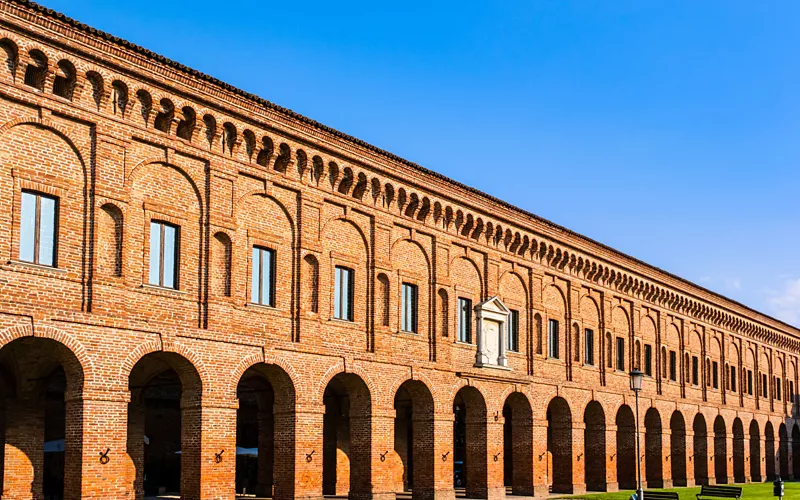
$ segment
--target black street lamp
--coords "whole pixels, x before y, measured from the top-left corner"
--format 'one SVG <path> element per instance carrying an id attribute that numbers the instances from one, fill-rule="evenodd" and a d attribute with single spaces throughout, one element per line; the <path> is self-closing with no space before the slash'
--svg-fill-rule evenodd
<path id="1" fill-rule="evenodd" d="M 639 419 L 639 392 L 642 388 L 643 383 L 644 373 L 637 369 L 630 372 L 630 384 L 631 390 L 635 392 L 636 406 L 636 429 L 637 467 L 638 481 L 637 496 L 638 500 L 643 500 L 643 493 L 641 471 L 641 451 L 640 442 Z"/>

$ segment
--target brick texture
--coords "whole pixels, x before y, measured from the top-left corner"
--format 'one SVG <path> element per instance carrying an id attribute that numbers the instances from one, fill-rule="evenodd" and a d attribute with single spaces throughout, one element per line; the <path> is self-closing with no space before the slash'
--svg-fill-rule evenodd
<path id="1" fill-rule="evenodd" d="M 451 500 L 462 486 L 469 497 L 540 496 L 553 492 L 611 491 L 634 487 L 638 453 L 647 487 L 772 480 L 778 474 L 789 479 L 800 473 L 800 427 L 796 422 L 800 331 L 781 322 L 370 145 L 24 0 L 0 0 L 0 311 L 0 475 L 3 499 L 138 499 L 165 492 L 191 499 L 233 499 L 238 491 L 281 499 L 347 495 L 354 499 L 389 499 L 406 490 L 416 499 Z M 475 326 L 471 342 L 459 342 L 458 298 L 478 303 L 495 295 L 519 315 L 519 350 L 507 353 L 509 369 L 476 368 Z M 21 261 L 22 192 L 32 192 L 58 199 L 55 266 Z M 176 288 L 149 285 L 152 220 L 179 227 Z M 252 304 L 252 248 L 274 250 L 274 304 Z M 333 289 L 337 265 L 354 271 L 353 321 L 336 319 Z M 403 331 L 402 284 L 417 286 L 417 331 Z M 633 367 L 648 371 L 638 402 L 641 449 L 637 451 L 635 402 L 627 374 Z"/>

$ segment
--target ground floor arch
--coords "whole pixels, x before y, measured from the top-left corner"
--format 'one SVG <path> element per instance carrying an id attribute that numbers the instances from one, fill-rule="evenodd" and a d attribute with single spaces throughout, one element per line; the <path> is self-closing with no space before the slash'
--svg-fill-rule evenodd
<path id="1" fill-rule="evenodd" d="M 714 455 L 713 455 L 715 479 L 717 484 L 725 484 L 728 482 L 727 471 L 727 433 L 725 421 L 721 416 L 716 416 L 714 423 Z"/>
<path id="2" fill-rule="evenodd" d="M 506 400 L 503 408 L 504 426 L 503 432 L 504 440 L 504 484 L 508 489 L 510 486 L 512 495 L 532 496 L 534 491 L 533 460 L 533 428 L 532 409 L 528 398 L 520 392 L 513 392 Z"/>
<path id="3" fill-rule="evenodd" d="M 396 414 L 394 425 L 394 451 L 401 464 L 402 476 L 395 479 L 395 491 L 412 492 L 412 499 L 427 499 L 433 497 L 435 480 L 434 473 L 434 402 L 432 394 L 426 385 L 420 381 L 408 380 L 399 387 L 394 397 L 394 407 Z"/>
<path id="4" fill-rule="evenodd" d="M 260 363 L 251 367 L 244 372 L 237 386 L 237 397 L 239 404 L 236 417 L 236 494 L 248 494 L 279 499 L 294 498 L 295 424 L 295 388 L 289 376 L 283 369 L 275 365 Z"/>
<path id="5" fill-rule="evenodd" d="M 556 397 L 551 400 L 547 409 L 548 432 L 547 443 L 547 449 L 552 458 L 552 480 L 551 487 L 553 492 L 560 493 L 571 493 L 573 486 L 573 462 L 572 445 L 573 441 L 572 424 L 572 414 L 568 403 L 564 398 Z"/>
<path id="6" fill-rule="evenodd" d="M 454 419 L 454 483 L 456 487 L 464 487 L 468 498 L 485 498 L 488 492 L 487 481 L 487 424 L 486 415 L 487 411 L 484 397 L 479 390 L 473 387 L 463 387 L 456 395 L 453 403 Z"/>
<path id="7" fill-rule="evenodd" d="M 786 425 L 782 423 L 779 427 L 779 473 L 782 478 L 789 478 L 789 454 L 788 431 Z"/>
<path id="8" fill-rule="evenodd" d="M 764 449 L 766 465 L 766 480 L 771 481 L 775 479 L 776 471 L 776 460 L 775 435 L 773 426 L 771 422 L 767 422 L 765 426 L 765 430 L 764 434 L 765 438 L 765 451 Z"/>
<path id="9" fill-rule="evenodd" d="M 620 489 L 635 489 L 637 484 L 636 469 L 637 465 L 636 456 L 636 424 L 634 414 L 630 407 L 626 405 L 621 405 L 617 412 L 615 423 L 617 427 L 616 438 L 616 452 L 615 457 L 617 478 Z"/>
<path id="10" fill-rule="evenodd" d="M 662 424 L 659 412 L 654 408 L 649 408 L 645 415 L 645 467 L 647 488 L 659 488 L 664 486 L 662 454 L 663 450 L 662 431 Z"/>
<path id="11" fill-rule="evenodd" d="M 154 352 L 141 357 L 134 366 L 129 376 L 129 388 L 131 395 L 128 411 L 128 425 L 127 450 L 135 469 L 133 489 L 137 498 L 161 494 L 176 494 L 191 498 L 200 495 L 200 476 L 201 444 L 195 433 L 201 428 L 201 403 L 202 385 L 198 372 L 189 360 L 178 354 L 170 352 Z"/>
<path id="12" fill-rule="evenodd" d="M 745 448 L 745 438 L 743 424 L 740 418 L 734 418 L 733 427 L 733 480 L 737 483 L 742 483 L 746 481 L 745 472 L 746 453 Z"/>
<path id="13" fill-rule="evenodd" d="M 371 396 L 368 386 L 358 375 L 351 373 L 339 373 L 331 379 L 324 390 L 323 399 L 325 410 L 322 433 L 323 437 L 323 462 L 322 487 L 324 495 L 347 495 L 353 497 L 369 495 L 371 490 Z"/>
<path id="14" fill-rule="evenodd" d="M 605 413 L 599 402 L 591 400 L 584 411 L 584 433 L 585 479 L 587 491 L 606 491 L 607 487 L 606 478 L 606 436 Z"/>
<path id="15" fill-rule="evenodd" d="M 684 418 L 680 411 L 673 411 L 670 421 L 670 461 L 672 472 L 673 485 L 677 487 L 687 485 L 686 452 L 686 426 Z"/>
<path id="16" fill-rule="evenodd" d="M 693 423 L 693 445 L 694 451 L 693 455 L 695 482 L 699 485 L 705 485 L 709 483 L 708 478 L 708 442 L 707 427 L 705 419 L 703 415 L 699 413 L 695 416 Z"/>
<path id="17" fill-rule="evenodd" d="M 753 482 L 758 482 L 762 481 L 761 470 L 760 466 L 762 461 L 761 452 L 761 436 L 759 426 L 757 420 L 752 420 L 749 428 L 750 450 L 749 462 L 750 464 L 750 477 Z"/>
<path id="18" fill-rule="evenodd" d="M 792 427 L 792 452 L 793 462 L 792 460 L 794 478 L 799 480 L 800 476 L 800 427 L 796 422 Z"/>
<path id="19" fill-rule="evenodd" d="M 80 495 L 81 481 L 82 447 L 81 402 L 79 398 L 83 387 L 83 369 L 73 352 L 61 342 L 47 338 L 24 337 L 11 341 L 0 349 L 0 436 L 4 451 L 0 460 L 0 488 L 8 498 L 65 498 L 76 498 Z"/>

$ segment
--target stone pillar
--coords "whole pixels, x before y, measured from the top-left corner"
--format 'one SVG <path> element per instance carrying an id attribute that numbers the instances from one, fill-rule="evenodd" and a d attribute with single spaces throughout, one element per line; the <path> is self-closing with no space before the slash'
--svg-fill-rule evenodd
<path id="1" fill-rule="evenodd" d="M 501 413 L 496 413 L 489 417 L 487 423 L 487 458 L 488 462 L 487 469 L 487 498 L 490 500 L 501 500 L 505 498 L 504 469 L 504 462 L 506 458 L 504 455 L 504 418 Z"/>
<path id="2" fill-rule="evenodd" d="M 744 455 L 743 459 L 744 461 L 744 465 L 743 478 L 745 483 L 751 483 L 752 481 L 750 465 L 751 456 L 750 455 L 750 437 L 749 433 L 745 433 L 743 440 Z"/>
<path id="3" fill-rule="evenodd" d="M 767 476 L 766 472 L 767 470 L 767 448 L 766 446 L 767 440 L 765 436 L 761 441 L 761 448 L 760 459 L 761 461 L 759 467 L 760 473 L 760 477 L 762 482 L 767 480 Z"/>
<path id="4" fill-rule="evenodd" d="M 534 445 L 533 449 L 534 459 L 534 489 L 533 496 L 538 497 L 545 497 L 549 495 L 549 486 L 552 482 L 552 472 L 550 469 L 550 462 L 548 458 L 547 445 L 548 421 L 545 419 L 533 419 L 533 437 Z"/>
<path id="5" fill-rule="evenodd" d="M 181 422 L 182 426 L 181 447 L 181 495 L 184 500 L 197 500 L 211 498 L 223 500 L 233 500 L 235 496 L 236 436 L 236 412 L 238 404 L 236 400 L 205 400 L 199 405 L 194 402 L 182 403 Z"/>
<path id="6" fill-rule="evenodd" d="M 466 461 L 465 465 L 466 473 L 466 494 L 468 498 L 477 498 L 484 499 L 488 497 L 488 449 L 489 449 L 487 436 L 488 426 L 486 411 L 479 413 L 476 408 L 469 408 L 466 415 Z"/>
<path id="7" fill-rule="evenodd" d="M 707 455 L 702 459 L 706 460 L 707 465 L 708 485 L 717 485 L 715 458 L 714 460 L 715 452 L 715 435 L 713 430 L 708 430 L 706 442 Z"/>
<path id="8" fill-rule="evenodd" d="M 297 403 L 295 415 L 295 454 L 296 458 L 294 476 L 292 483 L 293 490 L 292 494 L 281 498 L 292 498 L 318 500 L 322 498 L 323 454 L 323 419 L 325 412 L 324 404 L 304 403 Z M 276 483 L 280 481 L 279 475 L 276 479 Z"/>
<path id="9" fill-rule="evenodd" d="M 734 467 L 734 463 L 733 458 L 735 454 L 734 442 L 732 432 L 728 432 L 726 435 L 726 473 L 727 481 L 730 485 L 735 482 Z"/>
<path id="10" fill-rule="evenodd" d="M 671 436 L 672 432 L 671 429 L 662 427 L 662 444 L 663 450 L 661 454 L 662 464 L 662 468 L 663 488 L 672 488 L 674 484 L 672 470 L 672 452 L 673 454 Z"/>
<path id="11" fill-rule="evenodd" d="M 433 430 L 434 434 L 433 441 L 434 452 L 433 456 L 434 468 L 434 485 L 433 500 L 454 500 L 455 498 L 453 461 L 454 457 L 453 447 L 454 443 L 454 415 L 451 410 L 446 412 L 434 414 Z"/>
<path id="12" fill-rule="evenodd" d="M 606 488 L 608 492 L 614 492 L 619 491 L 619 485 L 617 475 L 617 469 L 618 451 L 616 448 L 616 444 L 618 427 L 615 425 L 607 425 L 605 434 L 606 436 L 606 460 L 605 464 L 606 482 Z"/>
<path id="13" fill-rule="evenodd" d="M 535 453 L 535 443 L 533 433 L 533 422 L 530 415 L 520 415 L 521 412 L 512 412 L 512 442 L 511 444 L 513 452 L 513 480 L 512 491 L 514 495 L 525 496 L 534 496 L 534 482 L 535 474 L 534 465 L 536 460 Z"/>
<path id="14" fill-rule="evenodd" d="M 45 410 L 44 398 L 25 395 L 29 397 L 8 399 L 6 405 L 6 422 L 4 456 L 3 499 L 23 500 L 43 497 L 44 438 Z"/>
<path id="15" fill-rule="evenodd" d="M 586 463 L 584 437 L 586 425 L 582 421 L 578 422 L 573 421 L 572 428 L 572 448 L 573 468 L 572 472 L 573 494 L 582 494 L 586 493 L 585 467 Z"/>
<path id="16" fill-rule="evenodd" d="M 84 391 L 82 398 L 69 398 L 66 402 L 66 423 L 65 490 L 70 492 L 69 498 L 88 500 L 104 500 L 109 498 L 130 499 L 135 497 L 133 464 L 127 453 L 127 415 L 130 396 L 128 391 Z M 140 435 L 140 440 L 143 447 L 143 439 Z"/>
<path id="17" fill-rule="evenodd" d="M 686 477 L 687 487 L 692 487 L 696 485 L 696 481 L 694 469 L 694 431 L 687 427 L 685 438 L 686 442 L 685 446 L 686 450 Z"/>
<path id="18" fill-rule="evenodd" d="M 371 420 L 371 450 L 366 450 L 370 457 L 367 463 L 371 463 L 371 484 L 367 484 L 363 497 L 358 492 L 351 489 L 350 499 L 363 498 L 377 500 L 394 500 L 396 496 L 395 492 L 392 488 L 391 462 L 388 460 L 389 454 L 394 448 L 394 424 L 396 412 L 393 408 L 382 408 L 374 410 L 370 420 Z M 351 438 L 357 436 L 356 427 L 362 425 L 360 422 L 354 422 L 354 418 L 351 414 Z M 358 455 L 354 452 L 351 458 L 356 460 Z M 362 424 L 369 426 L 370 422 L 368 421 Z M 351 452 L 355 445 L 351 443 Z"/>

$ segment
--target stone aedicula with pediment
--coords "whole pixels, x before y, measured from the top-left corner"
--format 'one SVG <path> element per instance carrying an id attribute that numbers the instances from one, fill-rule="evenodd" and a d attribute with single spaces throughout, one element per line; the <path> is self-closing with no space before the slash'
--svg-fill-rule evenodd
<path id="1" fill-rule="evenodd" d="M 496 295 L 474 306 L 477 321 L 476 336 L 477 349 L 475 366 L 510 370 L 507 364 L 506 350 L 508 321 L 510 311 Z"/>

